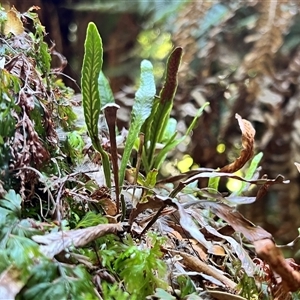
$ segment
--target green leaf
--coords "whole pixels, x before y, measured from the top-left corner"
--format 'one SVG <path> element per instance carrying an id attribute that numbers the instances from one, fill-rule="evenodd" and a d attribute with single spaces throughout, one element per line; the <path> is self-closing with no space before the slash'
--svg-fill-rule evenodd
<path id="1" fill-rule="evenodd" d="M 211 177 L 213 178 L 209 178 L 208 184 L 208 188 L 210 188 L 216 191 L 218 190 L 219 183 L 220 179 L 220 177 Z"/>
<path id="2" fill-rule="evenodd" d="M 260 152 L 254 156 L 250 164 L 249 168 L 248 168 L 244 177 L 247 180 L 253 179 L 252 178 L 256 171 L 261 160 L 263 156 L 263 154 L 264 153 Z M 236 193 L 236 195 L 241 195 L 241 194 L 249 184 L 250 183 L 244 182 L 243 182 L 240 188 Z"/>
<path id="3" fill-rule="evenodd" d="M 240 280 L 238 284 L 239 294 L 241 297 L 245 297 L 247 299 L 255 298 L 255 297 L 258 293 L 258 291 L 256 283 L 254 278 L 249 276 L 245 273 L 241 279 L 240 277 Z"/>
<path id="4" fill-rule="evenodd" d="M 163 143 L 168 142 L 174 134 L 175 132 L 176 134 L 177 124 L 177 120 L 173 118 L 169 118 L 166 126 L 165 131 L 162 138 L 160 142 Z"/>
<path id="5" fill-rule="evenodd" d="M 146 60 L 142 60 L 141 67 L 140 86 L 136 93 L 135 98 L 135 102 L 132 109 L 130 126 L 125 146 L 120 168 L 119 176 L 119 183 L 121 187 L 124 180 L 125 170 L 135 142 L 138 137 L 141 128 L 146 119 L 149 117 L 153 104 L 153 99 L 155 95 L 156 91 L 154 78 L 153 71 L 153 67 L 150 61 Z"/>
<path id="6" fill-rule="evenodd" d="M 28 238 L 11 234 L 7 240 L 6 249 L 9 254 L 10 259 L 19 267 L 25 264 L 26 265 L 30 266 L 32 263 L 32 259 L 34 256 L 37 260 L 41 255 L 39 251 L 38 244 Z"/>
<path id="7" fill-rule="evenodd" d="M 102 67 L 103 59 L 103 52 L 102 41 L 95 24 L 91 22 L 88 25 L 86 39 L 84 45 L 85 49 L 82 70 L 81 84 L 83 100 L 84 115 L 88 131 L 94 145 L 99 143 L 98 132 L 98 122 L 100 111 L 100 100 L 98 88 L 97 84 L 99 75 Z"/>
<path id="8" fill-rule="evenodd" d="M 100 214 L 94 214 L 96 213 L 89 211 L 77 225 L 76 228 L 86 228 L 91 226 L 95 226 L 99 224 L 105 224 L 107 223 L 107 219 Z"/>
<path id="9" fill-rule="evenodd" d="M 110 103 L 115 103 L 115 100 L 109 82 L 105 76 L 102 71 L 101 71 L 98 78 L 98 86 L 101 102 L 101 110 L 106 105 Z"/>
<path id="10" fill-rule="evenodd" d="M 85 49 L 82 69 L 81 84 L 83 101 L 84 116 L 88 131 L 94 147 L 97 151 L 99 151 L 102 157 L 103 168 L 107 186 L 111 188 L 110 175 L 110 167 L 108 155 L 103 149 L 100 142 L 98 134 L 98 122 L 101 106 L 101 105 L 98 87 L 98 78 L 102 67 L 103 59 L 103 52 L 102 41 L 96 26 L 92 21 L 88 25 L 86 38 L 84 47 Z"/>
<path id="11" fill-rule="evenodd" d="M 17 193 L 12 189 L 8 191 L 8 192 L 0 202 L 0 206 L 9 210 L 13 212 L 17 215 L 19 215 L 21 212 L 21 204 L 22 200 L 19 194 L 15 194 Z"/>
<path id="12" fill-rule="evenodd" d="M 135 101 L 133 106 L 132 111 L 131 123 L 137 124 L 141 127 L 150 114 L 153 104 L 153 99 L 155 95 L 156 91 L 155 83 L 154 78 L 153 71 L 153 67 L 150 61 L 144 59 L 141 64 L 140 86 L 135 95 Z"/>
<path id="13" fill-rule="evenodd" d="M 154 188 L 154 187 L 156 183 L 156 178 L 158 174 L 158 170 L 154 169 L 152 170 L 147 174 L 146 179 L 144 183 L 144 186 L 148 188 Z"/>
<path id="14" fill-rule="evenodd" d="M 183 275 L 179 275 L 177 278 L 177 282 L 179 286 L 179 288 L 181 292 L 181 297 L 184 298 L 184 297 L 189 295 L 195 292 L 196 292 L 195 286 L 190 278 L 190 277 Z"/>
<path id="15" fill-rule="evenodd" d="M 161 300 L 163 299 L 164 300 L 176 300 L 176 298 L 171 295 L 164 290 L 160 288 L 157 288 L 155 294 L 156 297 Z"/>
<path id="16" fill-rule="evenodd" d="M 48 74 L 50 72 L 51 64 L 51 57 L 49 49 L 47 43 L 42 41 L 38 46 L 39 46 L 38 53 L 38 55 L 40 59 L 37 59 L 37 61 L 40 65 L 41 63 L 41 70 L 44 74 Z"/>
<path id="17" fill-rule="evenodd" d="M 140 299 L 145 299 L 149 295 L 153 293 L 156 287 L 166 288 L 166 283 L 165 279 L 166 271 L 166 264 L 161 260 L 162 254 L 160 250 L 160 246 L 162 243 L 157 240 L 151 249 L 144 249 L 142 250 L 135 246 L 130 246 L 127 250 L 120 254 L 114 264 L 114 267 L 116 271 L 124 281 L 125 286 L 128 292 L 140 295 Z"/>
<path id="18" fill-rule="evenodd" d="M 7 251 L 3 249 L 0 249 L 0 275 L 7 267 L 11 266 L 11 262 L 8 255 Z"/>
<path id="19" fill-rule="evenodd" d="M 89 299 L 97 299 L 92 285 L 90 276 L 82 267 L 78 266 L 75 267 L 71 266 L 49 263 L 45 263 L 45 264 L 35 269 L 29 282 L 26 287 L 21 299 L 27 300 L 37 300 L 42 299 L 46 300 L 57 299 L 63 300 L 72 299 L 84 300 Z M 56 276 L 60 274 L 62 276 Z"/>
<path id="20" fill-rule="evenodd" d="M 165 146 L 159 153 L 155 159 L 153 166 L 154 168 L 159 169 L 160 166 L 169 152 L 182 142 L 184 141 L 184 140 L 191 132 L 196 125 L 197 121 L 202 114 L 204 110 L 209 104 L 207 101 L 198 111 L 192 122 L 188 128 L 185 135 L 183 136 L 179 139 L 175 140 L 172 138 L 171 137 L 170 142 L 165 145 Z"/>
<path id="21" fill-rule="evenodd" d="M 72 162 L 77 163 L 83 158 L 83 149 L 85 145 L 85 144 L 81 136 L 78 131 L 71 131 L 73 132 L 68 132 L 66 135 L 66 139 L 64 143 L 65 147 L 65 150 L 67 154 L 72 160 Z"/>
<path id="22" fill-rule="evenodd" d="M 25 237 L 29 238 L 34 235 L 38 235 L 42 233 L 42 231 L 36 228 L 34 228 L 33 229 L 32 224 L 29 219 L 22 219 L 20 220 L 19 220 L 15 223 L 11 225 L 13 225 L 11 229 L 10 230 L 11 233 L 17 235 L 21 237 Z"/>
<path id="23" fill-rule="evenodd" d="M 109 299 L 128 300 L 135 300 L 137 299 L 135 296 L 131 295 L 129 295 L 129 293 L 122 291 L 117 283 L 111 284 L 107 283 L 106 281 L 102 281 L 102 293 L 103 299 Z"/>

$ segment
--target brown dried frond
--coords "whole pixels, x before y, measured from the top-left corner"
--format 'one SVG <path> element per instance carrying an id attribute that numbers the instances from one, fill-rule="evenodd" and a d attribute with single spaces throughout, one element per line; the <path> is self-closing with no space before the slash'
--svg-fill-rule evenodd
<path id="1" fill-rule="evenodd" d="M 258 1 L 258 9 L 260 16 L 256 24 L 256 31 L 255 36 L 248 36 L 245 40 L 255 40 L 255 42 L 252 51 L 246 55 L 242 67 L 246 73 L 250 74 L 267 75 L 273 77 L 275 71 L 274 68 L 274 57 L 283 42 L 283 35 L 289 30 L 291 23 L 291 19 L 293 16 L 292 10 L 287 8 L 288 1 L 284 0 L 272 1 L 274 0 Z"/>
<path id="2" fill-rule="evenodd" d="M 182 83 L 188 79 L 187 75 L 189 74 L 190 70 L 190 64 L 194 59 L 198 50 L 197 42 L 197 38 L 194 33 L 199 31 L 199 24 L 200 20 L 204 17 L 205 13 L 212 7 L 213 2 L 207 1 L 193 1 L 186 4 L 186 5 L 179 13 L 174 26 L 173 40 L 176 46 L 184 47 L 183 61 L 179 75 L 181 77 L 180 82 Z"/>
<path id="3" fill-rule="evenodd" d="M 12 158 L 10 162 L 10 170 L 20 169 L 15 175 L 20 179 L 20 194 L 24 200 L 25 196 L 24 192 L 26 183 L 30 183 L 32 187 L 36 178 L 36 174 L 28 171 L 26 167 L 40 168 L 50 160 L 49 146 L 55 147 L 57 142 L 57 138 L 51 114 L 51 107 L 53 99 L 48 95 L 47 88 L 43 80 L 41 75 L 36 68 L 36 63 L 34 59 L 21 52 L 10 59 L 5 65 L 5 69 L 11 74 L 18 77 L 21 81 L 21 88 L 19 92 L 16 96 L 15 102 L 20 108 L 19 112 L 13 111 L 12 114 L 17 121 L 14 136 L 9 146 L 11 150 Z M 35 109 L 39 109 L 41 116 L 40 120 L 41 124 L 36 124 L 31 114 Z M 38 133 L 38 126 L 44 130 L 44 136 Z"/>

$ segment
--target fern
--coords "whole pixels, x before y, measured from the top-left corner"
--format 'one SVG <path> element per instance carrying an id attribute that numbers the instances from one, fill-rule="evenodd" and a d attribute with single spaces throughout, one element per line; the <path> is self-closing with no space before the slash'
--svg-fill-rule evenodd
<path id="1" fill-rule="evenodd" d="M 122 159 L 120 168 L 119 181 L 121 187 L 124 181 L 125 171 L 132 149 L 137 138 L 142 126 L 146 120 L 150 115 L 153 104 L 153 100 L 156 91 L 153 72 L 153 68 L 152 64 L 148 61 L 144 60 L 141 64 L 140 86 L 136 93 L 135 98 L 135 102 L 133 106 L 131 117 L 131 123 L 128 134 Z"/>
<path id="2" fill-rule="evenodd" d="M 82 89 L 83 104 L 85 120 L 89 134 L 95 149 L 100 152 L 102 158 L 105 177 L 107 186 L 111 188 L 110 173 L 110 167 L 108 155 L 104 150 L 101 145 L 98 133 L 98 122 L 100 113 L 101 105 L 98 87 L 98 78 L 102 67 L 103 59 L 103 52 L 102 41 L 95 24 L 91 22 L 88 25 L 85 43 L 85 50 L 82 69 L 81 85 Z"/>
<path id="3" fill-rule="evenodd" d="M 0 201 L 0 214 L 1 218 L 0 225 L 0 273 L 4 272 L 15 275 L 19 285 L 16 289 L 16 299 L 28 299 L 32 300 L 37 299 L 95 299 L 95 295 L 90 276 L 82 267 L 78 266 L 64 265 L 58 262 L 55 262 L 43 256 L 37 243 L 29 238 L 33 235 L 43 233 L 34 228 L 29 220 L 25 219 L 21 219 L 21 197 L 12 190 L 10 190 Z"/>
<path id="4" fill-rule="evenodd" d="M 114 268 L 116 272 L 124 281 L 125 286 L 128 292 L 140 298 L 138 299 L 145 299 L 149 295 L 153 294 L 156 287 L 166 288 L 167 286 L 165 278 L 166 274 L 166 264 L 161 260 L 162 254 L 160 250 L 160 245 L 164 239 L 158 237 L 151 234 L 153 245 L 151 249 L 139 249 L 139 247 L 132 245 L 127 250 L 120 254 L 114 264 Z"/>
<path id="5" fill-rule="evenodd" d="M 112 273 L 121 278 L 124 283 L 125 289 L 130 295 L 130 299 L 144 299 L 149 295 L 154 294 L 155 288 L 166 288 L 167 286 L 166 278 L 167 272 L 166 264 L 162 259 L 163 254 L 160 249 L 161 245 L 164 243 L 165 239 L 154 234 L 149 234 L 150 243 L 153 244 L 151 248 L 138 247 L 129 235 L 126 236 L 122 243 L 114 238 L 112 239 L 98 239 L 97 243 L 99 243 L 101 260 L 102 266 L 109 269 Z M 107 287 L 106 285 L 107 293 L 115 294 L 113 286 Z M 123 296 L 127 295 L 122 293 Z"/>

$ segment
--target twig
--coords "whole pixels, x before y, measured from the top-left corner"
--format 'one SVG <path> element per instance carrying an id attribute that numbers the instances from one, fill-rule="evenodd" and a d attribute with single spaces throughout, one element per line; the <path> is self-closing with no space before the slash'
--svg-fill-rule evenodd
<path id="1" fill-rule="evenodd" d="M 191 255 L 184 252 L 174 250 L 170 249 L 165 249 L 170 252 L 181 256 L 184 260 L 185 266 L 190 269 L 195 271 L 200 272 L 213 277 L 220 281 L 228 287 L 233 290 L 237 290 L 236 289 L 237 284 L 219 272 L 218 272 L 213 268 L 202 261 L 196 257 Z"/>

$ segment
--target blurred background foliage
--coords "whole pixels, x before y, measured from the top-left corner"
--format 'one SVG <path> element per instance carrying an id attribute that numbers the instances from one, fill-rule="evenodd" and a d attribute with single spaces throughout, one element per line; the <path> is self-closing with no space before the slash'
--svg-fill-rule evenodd
<path id="1" fill-rule="evenodd" d="M 166 58 L 173 46 L 181 46 L 185 50 L 180 74 L 179 87 L 172 114 L 178 121 L 178 131 L 184 133 L 198 108 L 207 100 L 211 103 L 193 134 L 165 163 L 165 174 L 174 174 L 199 166 L 214 168 L 223 166 L 237 156 L 240 146 L 240 134 L 233 116 L 237 113 L 254 123 L 256 131 L 256 151 L 264 153 L 262 164 L 261 175 L 266 174 L 271 178 L 281 174 L 292 181 L 289 185 L 275 185 L 262 201 L 241 209 L 244 215 L 258 225 L 262 226 L 282 242 L 289 241 L 297 235 L 297 229 L 300 225 L 299 178 L 294 162 L 300 161 L 299 81 L 300 77 L 300 2 L 290 0 L 240 1 L 231 0 L 197 1 L 156 0 L 152 1 L 72 0 L 17 0 L 9 2 L 22 12 L 34 4 L 40 7 L 39 15 L 48 33 L 49 43 L 54 42 L 55 48 L 67 58 L 68 64 L 64 71 L 63 81 L 80 93 L 79 87 L 75 82 L 79 82 L 85 32 L 88 22 L 92 21 L 96 23 L 103 39 L 104 49 L 104 70 L 109 79 L 117 101 L 121 106 L 118 124 L 120 128 L 128 124 L 135 83 L 139 70 L 139 65 L 142 58 L 150 59 L 154 65 L 157 84 L 161 83 L 161 78 Z M 238 189 L 234 182 L 223 182 L 223 189 Z M 207 182 L 199 182 L 199 186 L 205 186 Z"/>

